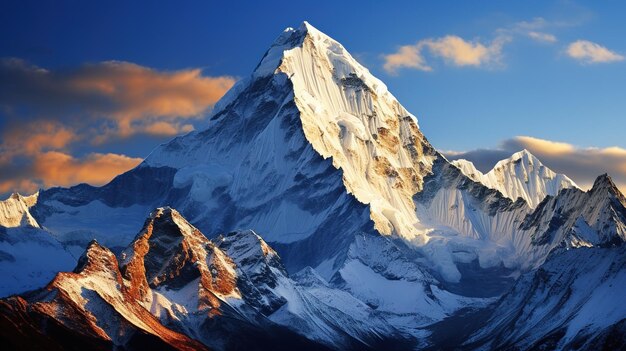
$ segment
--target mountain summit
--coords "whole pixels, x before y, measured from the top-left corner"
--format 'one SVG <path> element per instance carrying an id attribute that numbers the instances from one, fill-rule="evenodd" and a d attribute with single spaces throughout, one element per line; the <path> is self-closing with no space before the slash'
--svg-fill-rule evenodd
<path id="1" fill-rule="evenodd" d="M 233 181 L 228 194 L 239 203 L 271 200 L 260 196 L 256 181 L 279 185 L 272 193 L 290 191 L 287 187 L 311 181 L 320 166 L 312 163 L 328 164 L 322 160 L 331 159 L 334 170 L 327 169 L 341 178 L 341 185 L 362 204 L 367 205 L 376 230 L 384 234 L 397 234 L 411 239 L 426 240 L 413 224 L 419 221 L 415 214 L 412 196 L 422 189 L 423 177 L 429 172 L 436 153 L 419 130 L 416 119 L 390 94 L 385 85 L 355 60 L 341 44 L 304 22 L 298 29 L 287 28 L 266 53 L 252 75 L 238 83 L 217 105 L 206 130 L 189 134 L 155 150 L 145 161 L 144 166 L 180 168 L 174 180 L 177 187 L 191 186 L 191 198 L 201 198 L 204 193 Z M 302 225 L 317 222 L 321 219 L 315 210 L 305 210 L 311 214 L 292 211 L 289 201 L 280 202 L 286 217 L 298 214 L 301 219 L 296 223 L 265 210 L 266 223 L 260 223 L 260 229 L 277 236 L 268 239 L 283 242 L 291 242 L 309 237 L 311 233 L 303 230 Z M 210 164 L 211 168 L 198 168 L 198 164 Z M 247 179 L 248 184 L 242 184 L 238 179 Z M 288 174 L 293 180 L 281 179 Z M 317 219 L 310 218 L 313 213 Z"/>
<path id="2" fill-rule="evenodd" d="M 452 161 L 453 165 L 457 166 L 463 173 L 473 180 L 479 182 L 488 187 L 499 191 L 505 196 L 513 200 L 520 198 L 524 199 L 530 207 L 536 208 L 547 195 L 556 196 L 560 190 L 567 188 L 578 188 L 577 184 L 565 175 L 556 173 L 542 164 L 540 160 L 527 150 L 522 150 L 505 159 L 498 162 L 488 173 L 484 174 L 478 170 L 471 162 L 463 159 Z"/>

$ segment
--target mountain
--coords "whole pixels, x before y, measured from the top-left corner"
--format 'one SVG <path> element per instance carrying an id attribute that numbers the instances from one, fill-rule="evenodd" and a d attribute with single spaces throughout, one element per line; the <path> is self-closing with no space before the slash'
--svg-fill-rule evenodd
<path id="1" fill-rule="evenodd" d="M 464 347 L 468 349 L 507 349 L 612 350 L 623 349 L 626 344 L 626 305 L 615 301 L 615 297 L 622 296 L 626 286 L 626 253 L 624 246 L 614 248 L 584 248 L 559 251 L 552 255 L 540 269 L 522 276 L 515 285 L 495 306 L 494 311 L 490 318 L 484 322 L 482 327 L 466 340 Z"/>
<path id="2" fill-rule="evenodd" d="M 40 226 L 30 213 L 29 209 L 37 203 L 38 193 L 26 197 L 14 192 L 9 198 L 3 201 L 0 201 L 0 226 L 7 228 L 18 227 L 28 227 L 39 228 Z"/>
<path id="3" fill-rule="evenodd" d="M 479 348 L 490 343 L 477 328 L 467 328 L 468 315 L 489 319 L 511 291 L 539 294 L 538 289 L 523 290 L 520 282 L 547 268 L 571 267 L 571 282 L 587 274 L 562 251 L 599 253 L 623 247 L 626 203 L 608 176 L 601 176 L 589 193 L 573 187 L 564 188 L 537 159 L 524 152 L 502 163 L 494 179 L 503 179 L 504 190 L 491 188 L 471 175 L 472 169 L 448 162 L 421 133 L 417 120 L 340 44 L 305 22 L 298 29 L 288 28 L 273 43 L 251 75 L 240 80 L 213 109 L 204 128 L 176 138 L 156 148 L 140 165 L 99 188 L 86 185 L 42 190 L 29 212 L 51 237 L 72 253 L 88 248 L 73 274 L 63 273 L 41 290 L 6 299 L 1 312 L 9 342 L 18 334 L 16 324 L 37 332 L 41 339 L 59 342 L 78 335 L 88 343 L 106 348 L 132 348 L 143 340 L 165 348 L 179 341 L 183 347 L 198 342 L 212 349 L 254 348 L 357 349 L 395 348 L 402 349 L 464 347 L 462 337 L 475 333 L 471 344 Z M 562 304 L 563 315 L 576 316 L 579 304 Z M 598 330 L 620 330 L 614 319 L 606 319 Z M 521 331 L 534 326 L 521 319 L 514 326 Z M 85 335 L 78 326 L 77 320 L 91 321 Z M 606 298 L 619 299 L 618 290 L 608 288 Z M 55 312 L 70 310 L 78 316 L 73 320 Z M 501 345 L 527 345 L 513 337 Z M 143 216 L 158 207 L 145 222 Z M 465 322 L 462 332 L 453 326 Z M 485 328 L 498 326 L 494 319 Z M 528 194 L 529 202 L 517 195 Z"/>
<path id="4" fill-rule="evenodd" d="M 523 229 L 533 232 L 532 236 L 533 242 L 539 245 L 550 243 L 557 243 L 564 247 L 597 246 L 621 245 L 626 239 L 626 197 L 622 194 L 607 174 L 598 177 L 589 191 L 585 192 L 575 188 L 562 191 L 558 196 L 546 198 L 532 215 L 526 218 L 522 224 Z"/>
<path id="5" fill-rule="evenodd" d="M 31 214 L 30 209 L 37 203 L 38 193 L 30 196 L 23 196 L 14 192 L 8 199 L 0 202 L 0 277 L 0 297 L 6 296 L 41 287 L 53 278 L 57 272 L 71 269 L 76 261 L 73 255 L 49 232 L 41 228 L 39 224 Z"/>
<path id="6" fill-rule="evenodd" d="M 493 212 L 487 212 L 474 223 L 458 226 L 448 217 L 463 218 L 462 208 L 443 217 L 440 211 L 421 213 L 416 197 L 435 192 L 426 188 L 425 179 L 443 175 L 432 168 L 441 164 L 443 171 L 461 177 L 432 146 L 420 131 L 416 119 L 388 91 L 385 85 L 362 66 L 337 42 L 305 22 L 299 29 L 286 29 L 268 50 L 251 76 L 240 80 L 214 108 L 206 128 L 177 138 L 155 149 L 143 163 L 100 188 L 80 185 L 67 189 L 57 188 L 42 191 L 33 210 L 35 217 L 62 241 L 84 246 L 92 239 L 118 250 L 130 243 L 143 215 L 152 208 L 167 205 L 177 208 L 210 238 L 233 230 L 250 228 L 266 234 L 264 238 L 279 251 L 287 269 L 294 273 L 308 266 L 323 272 L 329 280 L 342 264 L 356 235 L 363 233 L 396 237 L 416 248 L 425 248 L 422 255 L 446 280 L 459 281 L 458 261 L 474 257 L 491 268 L 505 262 L 511 269 L 521 265 L 517 241 L 497 244 L 514 248 L 498 249 L 489 239 L 496 235 L 513 237 L 515 219 L 521 220 L 531 209 L 509 206 L 500 193 L 491 194 L 495 201 L 511 208 L 503 215 L 513 220 L 502 220 Z M 451 253 L 445 242 L 460 240 L 467 254 Z M 467 201 L 482 203 L 484 190 L 469 193 L 460 191 Z M 456 188 L 445 188 L 456 194 Z M 113 223 L 107 218 L 118 218 Z"/>
<path id="7" fill-rule="evenodd" d="M 499 191 L 505 196 L 513 200 L 520 198 L 524 199 L 530 207 L 536 208 L 547 195 L 555 196 L 563 189 L 579 187 L 565 175 L 556 173 L 542 164 L 540 160 L 526 150 L 522 150 L 509 158 L 498 162 L 486 175 L 481 172 L 469 161 L 461 159 L 450 162 L 457 167 L 467 176 L 473 180 L 479 182 L 488 187 Z"/>
<path id="8" fill-rule="evenodd" d="M 48 282 L 60 271 L 71 270 L 76 263 L 76 258 L 58 241 L 47 231 L 37 228 L 28 227 L 6 228 L 0 226 L 0 277 L 0 297 L 11 295 L 42 287 Z"/>
<path id="9" fill-rule="evenodd" d="M 345 348 L 365 349 L 379 345 L 408 345 L 412 341 L 391 326 L 370 307 L 345 292 L 330 288 L 326 282 L 310 269 L 299 273 L 300 283 L 290 278 L 275 251 L 253 231 L 235 232 L 209 240 L 172 208 L 159 208 L 152 213 L 133 242 L 117 257 L 109 250 L 93 241 L 79 260 L 74 272 L 58 274 L 45 288 L 0 302 L 0 339 L 11 345 L 19 346 L 27 330 L 33 332 L 32 346 L 41 346 L 49 338 L 57 348 L 71 347 L 68 338 L 81 339 L 85 344 L 98 349 L 146 347 L 188 349 L 218 348 L 275 349 L 280 344 L 284 350 L 296 347 L 307 349 Z"/>
<path id="10" fill-rule="evenodd" d="M 123 279 L 117 265 L 117 261 L 112 252 L 93 241 L 89 246 L 73 272 L 59 274 L 44 288 L 21 297 L 12 297 L 1 302 L 0 324 L 2 325 L 1 337 L 3 344 L 16 349 L 44 348 L 62 349 L 84 347 L 105 350 L 121 346 L 131 349 L 149 347 L 159 349 L 198 350 L 206 349 L 200 344 L 181 334 L 166 328 L 140 304 L 132 299 L 124 288 Z"/>

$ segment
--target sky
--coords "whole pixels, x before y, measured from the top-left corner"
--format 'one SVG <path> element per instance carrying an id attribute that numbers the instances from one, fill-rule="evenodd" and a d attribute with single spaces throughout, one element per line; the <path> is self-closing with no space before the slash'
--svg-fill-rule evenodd
<path id="1" fill-rule="evenodd" d="M 325 1 L 305 2 L 283 1 L 200 1 L 168 2 L 110 1 L 105 2 L 4 0 L 0 8 L 0 195 L 16 191 L 27 193 L 54 186 L 69 186 L 82 182 L 99 185 L 138 164 L 154 147 L 182 133 L 201 128 L 214 103 L 239 79 L 251 73 L 265 51 L 286 26 L 297 27 L 304 19 L 343 44 L 357 59 L 386 84 L 403 105 L 418 117 L 420 127 L 432 144 L 451 158 L 468 158 L 485 172 L 498 160 L 526 147 L 548 166 L 573 178 L 581 187 L 588 188 L 598 174 L 608 172 L 622 189 L 626 189 L 626 73 L 626 25 L 622 24 L 626 6 L 622 1 Z"/>

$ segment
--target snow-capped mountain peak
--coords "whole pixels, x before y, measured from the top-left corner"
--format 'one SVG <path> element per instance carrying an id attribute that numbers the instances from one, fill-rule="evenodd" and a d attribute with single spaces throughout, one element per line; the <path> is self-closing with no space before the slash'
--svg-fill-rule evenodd
<path id="1" fill-rule="evenodd" d="M 13 193 L 9 198 L 0 202 L 0 226 L 8 228 L 23 226 L 38 228 L 41 226 L 30 213 L 29 209 L 37 203 L 38 196 L 38 192 L 29 196 L 23 196 L 17 193 Z"/>
<path id="2" fill-rule="evenodd" d="M 132 295 L 139 299 L 145 300 L 151 298 L 149 294 L 150 289 L 177 289 L 199 279 L 198 292 L 198 308 L 218 308 L 221 304 L 218 298 L 223 296 L 238 295 L 235 285 L 236 275 L 232 261 L 220 251 L 197 229 L 187 222 L 176 210 L 167 207 L 159 208 L 152 212 L 135 240 L 122 254 L 121 269 L 124 277 L 128 279 L 128 288 Z"/>
<path id="3" fill-rule="evenodd" d="M 420 221 L 415 215 L 412 197 L 422 186 L 422 179 L 429 171 L 436 154 L 419 129 L 416 118 L 400 105 L 384 84 L 354 59 L 342 45 L 305 22 L 285 41 L 289 48 L 271 48 L 267 57 L 272 57 L 273 50 L 282 50 L 280 64 L 276 71 L 287 76 L 293 86 L 294 101 L 300 113 L 300 118 L 305 136 L 314 149 L 325 158 L 332 158 L 334 166 L 342 170 L 344 185 L 359 201 L 370 206 L 372 218 L 379 232 L 386 234 L 395 233 L 412 240 L 421 236 L 413 224 Z"/>
<path id="4" fill-rule="evenodd" d="M 520 198 L 524 199 L 531 208 L 536 208 L 547 195 L 554 196 L 558 194 L 560 190 L 567 188 L 578 188 L 574 181 L 565 175 L 556 173 L 542 164 L 540 160 L 527 150 L 524 149 L 503 160 L 499 161 L 488 173 L 484 174 L 477 169 L 469 160 L 456 160 L 451 162 L 467 176 L 473 180 L 479 182 L 488 187 L 499 191 L 507 197 L 513 200 Z"/>

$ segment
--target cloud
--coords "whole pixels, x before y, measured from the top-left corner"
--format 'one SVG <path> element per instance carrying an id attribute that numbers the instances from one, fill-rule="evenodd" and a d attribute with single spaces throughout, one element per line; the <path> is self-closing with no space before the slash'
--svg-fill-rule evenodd
<path id="1" fill-rule="evenodd" d="M 570 57 L 587 64 L 616 62 L 624 60 L 624 56 L 612 51 L 605 47 L 589 41 L 583 40 L 579 40 L 570 44 L 567 48 L 566 52 Z"/>
<path id="2" fill-rule="evenodd" d="M 536 156 L 548 167 L 559 173 L 565 174 L 572 178 L 578 185 L 585 189 L 590 188 L 598 174 L 609 173 L 622 191 L 626 191 L 626 149 L 616 146 L 604 148 L 590 147 L 578 147 L 569 143 L 548 140 L 526 136 L 519 136 L 502 141 L 495 149 L 480 149 L 463 152 L 443 152 L 450 159 L 467 159 L 473 162 L 480 171 L 487 172 L 500 160 L 507 158 L 513 153 L 523 149 L 527 149 Z"/>
<path id="3" fill-rule="evenodd" d="M 394 73 L 400 68 L 411 68 L 424 71 L 430 71 L 433 69 L 426 64 L 425 60 L 421 53 L 421 46 L 419 45 L 408 45 L 400 47 L 396 53 L 387 55 L 385 57 L 385 63 L 383 67 L 387 72 Z"/>
<path id="4" fill-rule="evenodd" d="M 101 185 L 106 183 L 117 175 L 129 170 L 139 164 L 143 160 L 140 158 L 134 158 L 123 155 L 109 153 L 105 154 L 97 153 L 92 153 L 81 159 L 77 159 L 70 155 L 55 151 L 50 151 L 36 156 L 34 160 L 32 170 L 34 179 L 40 180 L 45 187 L 56 186 L 67 186 L 84 182 L 96 185 Z"/>
<path id="5" fill-rule="evenodd" d="M 558 41 L 556 37 L 557 36 L 552 35 L 552 34 L 534 31 L 529 31 L 527 34 L 530 38 L 536 41 L 546 43 L 555 43 Z"/>
<path id="6" fill-rule="evenodd" d="M 566 24 L 562 22 L 549 21 L 541 17 L 536 17 L 529 21 L 520 21 L 506 27 L 497 29 L 496 32 L 502 35 L 507 34 L 511 36 L 518 36 L 527 37 L 537 42 L 552 44 L 557 42 L 558 40 L 555 35 L 546 32 L 548 29 L 566 26 Z"/>
<path id="7" fill-rule="evenodd" d="M 449 35 L 444 37 L 433 39 L 425 39 L 420 41 L 414 45 L 401 46 L 396 53 L 383 56 L 385 60 L 384 69 L 390 73 L 396 73 L 398 69 L 405 68 L 410 68 L 425 71 L 431 71 L 432 67 L 427 64 L 424 56 L 424 52 L 428 52 L 431 56 L 442 58 L 447 64 L 459 67 L 468 66 L 481 67 L 499 65 L 502 54 L 502 47 L 511 39 L 507 36 L 498 36 L 490 44 L 484 44 L 478 41 L 468 41 L 460 37 L 453 35 Z"/>
<path id="8" fill-rule="evenodd" d="M 80 139 L 73 130 L 55 121 L 49 121 L 43 120 L 35 123 L 15 124 L 9 126 L 0 134 L 2 138 L 0 142 L 0 159 L 18 154 L 33 155 L 43 150 L 58 149 L 62 149 L 71 143 Z"/>
<path id="9" fill-rule="evenodd" d="M 140 163 L 143 159 L 130 157 L 123 155 L 109 153 L 105 154 L 97 153 L 92 153 L 82 158 L 76 158 L 68 154 L 57 151 L 49 151 L 36 154 L 24 164 L 7 164 L 1 165 L 4 171 L 0 177 L 0 193 L 13 192 L 31 193 L 40 188 L 45 188 L 55 186 L 68 186 L 80 183 L 88 183 L 94 185 L 101 185 L 108 182 L 117 175 L 131 169 Z"/>
<path id="10" fill-rule="evenodd" d="M 506 150 L 526 149 L 545 155 L 559 155 L 568 154 L 574 152 L 576 148 L 572 145 L 567 143 L 547 140 L 528 136 L 518 136 L 512 139 L 506 140 L 501 143 L 501 147 Z"/>
<path id="11" fill-rule="evenodd" d="M 104 184 L 115 176 L 136 166 L 142 159 L 114 153 L 89 152 L 96 144 L 101 149 L 107 149 L 104 144 L 139 134 L 161 137 L 171 136 L 194 130 L 194 125 L 234 83 L 233 77 L 205 77 L 200 69 L 161 71 L 126 62 L 110 61 L 62 69 L 48 70 L 17 59 L 0 59 L 0 170 L 0 193 L 11 191 L 32 192 L 41 187 L 66 186 L 84 182 L 96 185 Z"/>
<path id="12" fill-rule="evenodd" d="M 50 120 L 80 128 L 86 124 L 90 126 L 99 125 L 98 129 L 107 131 L 106 137 L 128 137 L 137 133 L 164 135 L 174 135 L 190 128 L 182 121 L 197 118 L 210 109 L 217 100 L 233 85 L 235 80 L 231 77 L 205 77 L 200 69 L 191 69 L 172 71 L 160 71 L 127 62 L 111 61 L 84 65 L 67 69 L 49 70 L 29 64 L 20 59 L 2 59 L 0 63 L 0 104 L 7 118 L 15 121 Z M 169 128 L 164 128 L 167 123 Z"/>
<path id="13" fill-rule="evenodd" d="M 538 16 L 529 21 L 520 21 L 494 30 L 494 39 L 488 43 L 477 40 L 470 41 L 455 35 L 449 35 L 439 38 L 431 38 L 420 40 L 416 44 L 402 46 L 394 53 L 383 56 L 385 62 L 383 67 L 388 73 L 396 74 L 399 69 L 407 68 L 425 71 L 432 71 L 433 69 L 427 62 L 425 55 L 429 54 L 433 57 L 443 59 L 447 64 L 459 67 L 467 66 L 480 67 L 497 67 L 502 66 L 502 58 L 504 45 L 510 42 L 516 37 L 528 37 L 535 41 L 545 43 L 554 43 L 558 41 L 556 36 L 545 31 L 551 28 L 563 27 L 569 25 L 562 22 L 551 22 Z"/>

